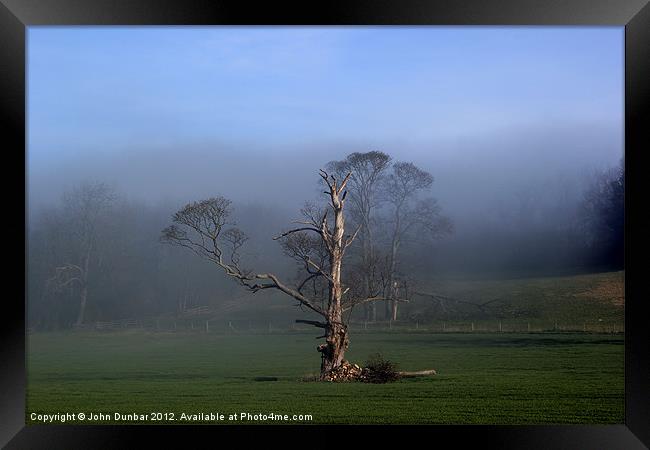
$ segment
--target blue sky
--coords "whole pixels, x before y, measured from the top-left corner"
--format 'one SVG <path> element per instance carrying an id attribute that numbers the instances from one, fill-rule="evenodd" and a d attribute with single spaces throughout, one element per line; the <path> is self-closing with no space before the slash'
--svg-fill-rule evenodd
<path id="1" fill-rule="evenodd" d="M 356 139 L 407 138 L 416 139 L 483 132 L 544 121 L 622 121 L 623 56 L 623 28 L 458 27 L 380 28 L 161 28 L 33 27 L 29 28 L 29 138 L 35 152 L 48 149 L 65 152 L 84 147 L 121 147 L 143 139 L 147 143 L 210 139 L 300 141 L 311 139 L 352 138 Z"/>
<path id="2" fill-rule="evenodd" d="M 44 176 L 47 170 L 68 161 L 160 149 L 180 149 L 218 142 L 280 152 L 302 146 L 346 142 L 365 148 L 426 148 L 432 142 L 507 138 L 510 134 L 551 129 L 606 130 L 615 145 L 608 150 L 615 161 L 622 150 L 623 121 L 624 31 L 623 27 L 98 27 L 28 27 L 28 163 L 34 177 Z"/>

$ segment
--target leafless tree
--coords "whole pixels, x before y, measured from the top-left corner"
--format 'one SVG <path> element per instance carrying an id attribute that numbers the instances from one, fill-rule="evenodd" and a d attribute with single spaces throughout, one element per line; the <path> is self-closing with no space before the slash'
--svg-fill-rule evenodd
<path id="1" fill-rule="evenodd" d="M 73 250 L 62 264 L 54 268 L 54 274 L 47 282 L 48 289 L 59 292 L 67 287 L 71 288 L 76 287 L 79 293 L 79 309 L 75 325 L 80 325 L 84 322 L 88 296 L 89 276 L 91 269 L 91 262 L 98 252 L 98 241 L 100 237 L 100 222 L 115 200 L 116 196 L 114 189 L 104 183 L 85 183 L 64 194 L 63 201 L 64 205 L 65 229 L 70 239 L 70 246 Z"/>
<path id="2" fill-rule="evenodd" d="M 360 248 L 360 266 L 358 271 L 364 291 L 359 293 L 359 297 L 371 298 L 378 295 L 378 273 L 377 268 L 378 258 L 375 247 L 372 219 L 374 210 L 378 205 L 379 199 L 377 192 L 391 161 L 390 156 L 382 152 L 376 151 L 361 153 L 357 152 L 349 154 L 344 160 L 330 162 L 327 168 L 339 174 L 352 173 L 349 184 L 350 198 L 349 212 L 352 219 L 360 228 L 358 241 Z M 364 307 L 365 318 L 372 321 L 376 320 L 376 302 L 365 302 Z"/>
<path id="3" fill-rule="evenodd" d="M 296 222 L 299 226 L 284 232 L 274 239 L 282 241 L 285 253 L 301 263 L 307 276 L 293 287 L 282 281 L 274 273 L 257 273 L 241 266 L 240 251 L 247 239 L 246 235 L 231 222 L 232 208 L 230 200 L 220 196 L 197 202 L 190 203 L 173 215 L 173 224 L 163 230 L 162 240 L 167 243 L 187 248 L 218 266 L 227 275 L 251 292 L 272 289 L 278 290 L 296 300 L 297 304 L 321 316 L 321 321 L 307 320 L 298 321 L 323 329 L 325 342 L 317 347 L 322 356 L 321 377 L 342 364 L 349 341 L 347 325 L 343 321 L 344 304 L 343 299 L 346 292 L 342 279 L 343 258 L 347 249 L 353 242 L 359 230 L 349 234 L 345 233 L 344 209 L 347 193 L 345 189 L 351 178 L 351 172 L 341 179 L 322 170 L 319 175 L 327 187 L 325 193 L 328 198 L 327 208 L 320 210 L 310 205 L 303 209 L 304 219 Z M 308 295 L 306 287 L 308 282 L 318 280 L 327 284 L 326 298 Z"/>
<path id="4" fill-rule="evenodd" d="M 421 238 L 437 239 L 450 232 L 452 228 L 450 220 L 441 214 L 441 209 L 434 198 L 421 198 L 421 194 L 427 191 L 433 183 L 433 175 L 419 168 L 412 163 L 396 162 L 392 167 L 391 173 L 387 176 L 385 186 L 385 194 L 389 207 L 389 216 L 388 220 L 390 241 L 384 278 L 387 285 L 386 317 L 392 320 L 397 320 L 398 302 L 398 289 L 401 282 L 397 277 L 400 247 L 408 235 L 415 235 Z"/>

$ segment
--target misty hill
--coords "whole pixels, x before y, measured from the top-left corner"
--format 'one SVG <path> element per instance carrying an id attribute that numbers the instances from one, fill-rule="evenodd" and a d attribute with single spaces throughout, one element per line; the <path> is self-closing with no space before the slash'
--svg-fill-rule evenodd
<path id="1" fill-rule="evenodd" d="M 473 321 L 477 324 L 488 322 L 496 324 L 500 321 L 505 325 L 530 323 L 536 330 L 554 326 L 578 329 L 584 325 L 590 330 L 616 325 L 620 331 L 624 321 L 624 271 L 562 276 L 494 279 L 467 279 L 455 278 L 439 279 L 411 292 L 409 303 L 403 305 L 403 317 L 394 326 L 405 326 L 435 324 L 442 321 L 453 322 Z M 264 327 L 270 322 L 275 329 L 287 329 L 296 318 L 305 318 L 305 313 L 281 296 L 261 295 L 244 295 L 240 294 L 213 310 L 214 330 L 220 327 L 219 323 L 231 321 L 233 325 L 244 330 L 251 326 L 255 329 Z M 370 328 L 386 327 L 383 318 L 383 302 L 378 307 L 378 323 Z M 352 323 L 362 327 L 363 319 L 360 310 L 353 312 Z M 425 294 L 435 294 L 435 298 Z"/>
<path id="2" fill-rule="evenodd" d="M 566 324 L 599 323 L 622 323 L 624 318 L 624 271 L 580 275 L 492 280 L 445 280 L 432 283 L 422 292 L 435 292 L 448 298 L 434 298 L 416 294 L 414 301 L 407 306 L 410 316 L 442 320 L 461 320 L 465 319 L 484 320 L 494 319 L 509 320 L 557 321 Z"/>

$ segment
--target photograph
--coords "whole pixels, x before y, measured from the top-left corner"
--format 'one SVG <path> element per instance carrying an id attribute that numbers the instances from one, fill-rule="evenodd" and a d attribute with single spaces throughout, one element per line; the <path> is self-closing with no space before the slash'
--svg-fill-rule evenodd
<path id="1" fill-rule="evenodd" d="M 515 425 L 622 425 L 626 424 L 625 217 L 625 26 L 111 26 L 31 25 L 25 30 L 25 186 L 26 190 L 25 423 L 68 425 Z"/>

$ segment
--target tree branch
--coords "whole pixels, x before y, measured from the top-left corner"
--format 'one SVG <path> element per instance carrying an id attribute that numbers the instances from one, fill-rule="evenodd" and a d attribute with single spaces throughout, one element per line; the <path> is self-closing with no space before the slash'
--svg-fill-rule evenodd
<path id="1" fill-rule="evenodd" d="M 345 307 L 341 310 L 347 311 L 353 307 L 360 304 L 376 301 L 394 301 L 404 303 L 409 303 L 408 299 L 395 298 L 379 297 L 369 297 L 364 299 L 352 301 Z"/>
<path id="2" fill-rule="evenodd" d="M 352 172 L 348 172 L 341 184 L 338 188 L 338 192 L 344 191 L 343 190 L 347 184 L 352 174 Z"/>
<path id="3" fill-rule="evenodd" d="M 263 274 L 257 274 L 252 277 L 245 277 L 234 275 L 237 278 L 241 280 L 243 285 L 248 287 L 255 292 L 260 289 L 274 288 L 279 290 L 292 297 L 308 308 L 326 318 L 326 312 L 306 298 L 299 292 L 286 286 L 278 279 L 276 275 L 269 273 L 265 273 Z M 271 280 L 272 284 L 262 285 L 255 285 L 251 286 L 248 282 L 251 278 L 256 279 Z"/>
<path id="4" fill-rule="evenodd" d="M 298 323 L 302 323 L 312 325 L 319 328 L 325 328 L 327 327 L 326 323 L 315 321 L 307 320 L 303 320 L 299 319 L 294 322 Z"/>
<path id="5" fill-rule="evenodd" d="M 445 296 L 437 294 L 427 293 L 416 291 L 412 294 L 428 297 L 435 299 L 439 301 L 444 300 L 450 301 L 458 303 L 467 304 L 475 307 L 481 310 L 481 311 L 485 311 L 485 307 L 491 303 L 495 302 L 500 300 L 500 298 L 496 298 L 480 304 L 463 300 L 458 299 Z"/>
<path id="6" fill-rule="evenodd" d="M 313 231 L 319 234 L 322 234 L 322 231 L 318 229 L 311 227 L 304 227 L 302 228 L 298 228 L 285 232 L 278 236 L 273 238 L 273 240 L 277 240 L 296 232 L 307 231 Z"/>
<path id="7" fill-rule="evenodd" d="M 357 236 L 359 232 L 361 229 L 361 225 L 359 225 L 355 231 L 352 236 L 347 238 L 345 243 L 344 245 L 344 249 L 345 249 L 351 245 Z"/>
<path id="8" fill-rule="evenodd" d="M 324 169 L 319 169 L 319 173 L 320 177 L 324 180 L 331 192 L 333 190 L 333 186 L 330 182 L 329 180 L 329 176 L 326 171 L 322 170 Z M 330 193 L 328 192 L 324 192 L 328 194 Z"/>

